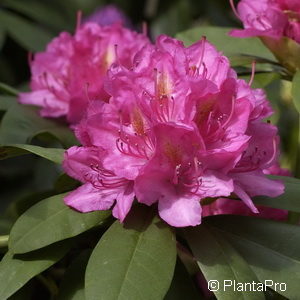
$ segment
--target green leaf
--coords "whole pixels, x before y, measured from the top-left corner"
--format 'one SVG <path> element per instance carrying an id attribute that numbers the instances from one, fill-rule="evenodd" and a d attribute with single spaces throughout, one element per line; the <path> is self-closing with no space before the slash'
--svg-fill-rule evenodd
<path id="1" fill-rule="evenodd" d="M 234 246 L 241 254 L 248 263 L 260 281 L 264 283 L 267 280 L 272 280 L 274 283 L 272 287 L 278 293 L 290 299 L 298 299 L 299 293 L 300 271 L 300 226 L 253 217 L 237 216 L 230 216 L 215 216 L 205 218 L 205 223 L 217 229 L 221 234 L 226 236 Z M 286 290 L 279 289 L 279 287 L 275 288 L 275 283 L 284 283 L 286 284 Z"/>
<path id="2" fill-rule="evenodd" d="M 152 36 L 156 37 L 161 34 L 165 34 L 173 36 L 178 32 L 186 28 L 188 28 L 192 21 L 191 18 L 191 11 L 190 13 L 191 7 L 187 0 L 175 0 L 170 3 L 168 8 L 155 18 L 151 24 L 151 30 Z M 180 19 L 180 22 L 177 21 Z M 154 13 L 155 15 L 155 10 Z"/>
<path id="3" fill-rule="evenodd" d="M 28 144 L 35 137 L 43 133 L 48 133 L 59 140 L 63 146 L 68 147 L 78 144 L 73 132 L 66 126 L 60 123 L 56 120 L 52 120 L 40 117 L 36 109 L 32 107 L 23 105 L 17 103 L 11 107 L 3 117 L 0 129 L 0 144 Z"/>
<path id="4" fill-rule="evenodd" d="M 230 287 L 225 287 L 226 280 L 233 282 L 245 283 L 254 282 L 258 283 L 258 279 L 246 262 L 234 248 L 220 234 L 207 225 L 203 224 L 194 228 L 185 229 L 185 236 L 201 270 L 207 280 L 218 281 L 219 285 L 219 289 L 215 293 L 217 299 L 226 300 L 230 300 L 235 298 L 242 299 L 250 299 L 254 300 L 265 299 L 263 292 L 254 292 L 249 293 L 244 291 L 237 291 Z"/>
<path id="5" fill-rule="evenodd" d="M 181 261 L 180 259 L 177 259 L 174 275 L 170 288 L 168 291 L 167 295 L 165 296 L 164 300 L 181 300 L 185 299 L 192 300 L 201 300 L 205 298 L 201 296 L 187 270 L 184 265 Z"/>
<path id="6" fill-rule="evenodd" d="M 256 204 L 275 208 L 288 210 L 296 212 L 300 212 L 300 202 L 298 196 L 299 198 L 300 190 L 300 180 L 295 178 L 282 176 L 270 176 L 271 179 L 277 179 L 283 181 L 283 182 L 285 186 L 285 193 L 275 198 L 271 198 L 266 196 L 262 196 L 256 197 L 253 199 L 255 203 Z"/>
<path id="7" fill-rule="evenodd" d="M 51 161 L 58 164 L 61 164 L 63 160 L 63 155 L 65 151 L 64 149 L 52 148 L 45 148 L 37 146 L 31 145 L 21 145 L 17 144 L 15 145 L 8 145 L 0 146 L 0 160 L 5 159 L 16 156 L 32 153 Z"/>
<path id="8" fill-rule="evenodd" d="M 7 96 L 2 96 L 1 94 L 0 99 L 0 111 L 7 111 L 11 106 L 16 104 L 16 99 L 15 97 Z"/>
<path id="9" fill-rule="evenodd" d="M 44 49 L 46 44 L 52 39 L 52 35 L 48 32 L 31 22 L 8 11 L 0 10 L 0 22 L 6 29 L 9 35 L 19 43 L 26 49 L 32 51 L 40 51 Z"/>
<path id="10" fill-rule="evenodd" d="M 29 281 L 33 277 L 47 269 L 62 258 L 66 254 L 70 248 L 71 243 L 59 243 L 48 247 L 41 250 L 37 251 L 24 255 L 13 256 L 13 255 L 10 251 L 5 255 L 0 264 L 0 299 L 6 299 L 13 294 Z"/>
<path id="11" fill-rule="evenodd" d="M 79 183 L 78 181 L 72 178 L 66 174 L 64 173 L 65 174 L 61 174 L 56 181 L 54 186 L 55 190 L 58 193 L 62 193 L 67 192 L 76 188 L 77 186 L 78 188 Z"/>
<path id="12" fill-rule="evenodd" d="M 300 70 L 299 72 L 298 70 L 293 79 L 292 88 L 292 93 L 294 104 L 299 113 L 300 113 Z"/>
<path id="13" fill-rule="evenodd" d="M 255 56 L 269 60 L 274 61 L 274 57 L 272 54 L 263 44 L 258 38 L 250 38 L 244 39 L 231 37 L 227 34 L 230 32 L 231 28 L 218 27 L 208 26 L 201 26 L 180 33 L 175 36 L 184 42 L 186 46 L 188 46 L 200 40 L 202 36 L 206 36 L 207 40 L 216 46 L 218 50 L 223 52 L 228 57 L 233 60 L 235 56 L 240 56 L 241 54 Z"/>
<path id="14" fill-rule="evenodd" d="M 84 279 L 86 267 L 90 256 L 91 252 L 90 250 L 86 250 L 79 255 L 71 264 L 66 271 L 62 280 L 61 284 L 59 288 L 59 294 L 56 300 L 85 300 L 84 289 Z"/>
<path id="15" fill-rule="evenodd" d="M 300 48 L 299 43 L 298 43 L 294 40 L 287 37 L 283 37 L 280 39 L 274 39 L 270 37 L 265 36 L 261 36 L 260 38 L 266 47 L 270 49 L 279 62 L 290 71 L 291 74 L 295 73 L 296 71 L 300 69 L 300 60 L 299 56 Z"/>
<path id="16" fill-rule="evenodd" d="M 163 299 L 169 288 L 171 282 L 176 261 L 176 247 L 174 235 L 169 227 L 158 218 L 153 218 L 153 213 L 152 209 L 144 206 L 137 206 L 132 208 L 127 218 L 124 226 L 117 221 L 104 234 L 94 250 L 88 263 L 85 280 L 85 294 L 87 300 L 116 300 L 125 300 L 129 299 L 142 300 L 153 299 L 158 300 Z"/>
<path id="17" fill-rule="evenodd" d="M 26 15 L 39 22 L 50 26 L 53 28 L 60 30 L 65 29 L 68 25 L 68 24 L 63 17 L 59 10 L 55 9 L 50 5 L 46 2 L 41 3 L 40 1 L 28 0 L 25 2 L 22 0 L 4 0 L 3 3 L 6 7 L 13 9 L 21 13 Z"/>
<path id="18" fill-rule="evenodd" d="M 61 240 L 68 239 L 88 230 L 104 222 L 110 215 L 110 211 L 100 211 L 88 213 L 81 213 L 74 210 L 64 204 L 63 200 L 64 194 L 60 194 L 41 201 L 26 211 L 16 222 L 11 230 L 9 242 L 9 249 L 14 253 L 23 253 L 35 250 L 46 246 Z"/>

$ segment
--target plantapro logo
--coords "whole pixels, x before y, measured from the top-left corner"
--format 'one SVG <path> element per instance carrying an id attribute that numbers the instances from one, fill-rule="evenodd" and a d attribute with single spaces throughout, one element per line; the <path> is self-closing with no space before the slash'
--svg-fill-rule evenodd
<path id="1" fill-rule="evenodd" d="M 275 282 L 272 280 L 265 280 L 263 283 L 259 282 L 239 282 L 235 280 L 224 280 L 219 282 L 218 280 L 212 280 L 208 281 L 208 289 L 213 292 L 222 291 L 226 292 L 227 291 L 247 292 L 266 291 L 268 287 L 275 291 L 279 292 L 283 292 L 287 290 L 287 286 L 286 283 L 279 283 Z"/>

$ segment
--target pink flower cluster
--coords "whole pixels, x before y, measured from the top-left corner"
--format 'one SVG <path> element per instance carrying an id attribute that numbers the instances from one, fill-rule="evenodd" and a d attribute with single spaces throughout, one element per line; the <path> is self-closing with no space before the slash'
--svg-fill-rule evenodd
<path id="1" fill-rule="evenodd" d="M 120 23 L 116 23 L 110 26 L 101 26 L 92 22 L 88 22 L 78 28 L 73 36 L 66 32 L 63 32 L 48 45 L 46 51 L 35 55 L 33 61 L 31 61 L 31 71 L 32 75 L 31 84 L 31 92 L 25 93 L 21 93 L 19 99 L 21 103 L 35 105 L 41 107 L 41 115 L 45 117 L 57 117 L 66 116 L 69 122 L 73 124 L 79 122 L 90 101 L 97 100 L 108 101 L 109 95 L 103 90 L 103 82 L 109 67 L 117 61 L 125 67 L 132 68 L 133 58 L 137 51 L 150 42 L 145 35 L 134 32 L 123 27 Z"/>
<path id="2" fill-rule="evenodd" d="M 202 216 L 201 199 L 225 197 L 234 194 L 240 198 L 253 213 L 259 212 L 250 198 L 257 195 L 277 196 L 282 193 L 284 188 L 281 183 L 267 178 L 263 171 L 276 163 L 278 156 L 278 139 L 276 127 L 262 121 L 273 113 L 263 91 L 259 89 L 251 89 L 248 83 L 239 79 L 226 58 L 204 39 L 187 48 L 178 40 L 162 35 L 157 40 L 155 45 L 143 43 L 139 52 L 135 55 L 131 69 L 125 66 L 118 56 L 112 65 L 105 80 L 103 93 L 107 95 L 108 102 L 94 101 L 90 103 L 85 116 L 75 128 L 76 134 L 83 146 L 70 148 L 65 154 L 64 169 L 70 175 L 84 184 L 64 198 L 66 204 L 82 212 L 113 209 L 113 215 L 123 221 L 136 198 L 138 202 L 148 205 L 158 204 L 159 215 L 169 224 L 178 227 L 200 225 Z"/>
<path id="3" fill-rule="evenodd" d="M 284 36 L 296 41 L 298 43 L 300 43 L 300 0 L 241 0 L 238 5 L 237 11 L 234 9 L 233 0 L 230 1 L 237 17 L 240 18 L 244 26 L 244 30 L 233 30 L 231 33 L 232 36 L 240 37 L 261 36 L 272 37 L 270 38 L 278 39 Z"/>

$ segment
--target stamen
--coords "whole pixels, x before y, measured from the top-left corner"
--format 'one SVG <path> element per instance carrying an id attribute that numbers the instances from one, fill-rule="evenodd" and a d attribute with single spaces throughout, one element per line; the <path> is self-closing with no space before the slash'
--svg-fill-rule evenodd
<path id="1" fill-rule="evenodd" d="M 146 21 L 145 20 L 142 24 L 142 32 L 144 36 L 148 36 L 148 25 Z"/>
<path id="2" fill-rule="evenodd" d="M 268 164 L 272 163 L 276 156 L 277 152 L 277 143 L 275 137 L 273 139 L 273 151 L 272 156 L 268 161 L 266 164 Z"/>
<path id="3" fill-rule="evenodd" d="M 91 100 L 89 96 L 89 92 L 88 89 L 89 91 L 89 86 L 90 86 L 88 82 L 86 82 L 84 87 L 84 91 L 87 98 L 90 103 L 91 101 Z"/>
<path id="4" fill-rule="evenodd" d="M 238 19 L 241 19 L 236 9 L 234 4 L 234 0 L 230 0 L 230 5 L 233 11 L 233 12 Z"/>
<path id="5" fill-rule="evenodd" d="M 76 32 L 78 32 L 80 28 L 82 19 L 82 12 L 80 9 L 78 12 L 77 10 L 77 14 L 76 27 Z"/>
<path id="6" fill-rule="evenodd" d="M 115 57 L 117 65 L 120 65 L 120 62 L 118 54 L 118 46 L 116 43 L 114 46 L 115 53 Z"/>
<path id="7" fill-rule="evenodd" d="M 252 64 L 252 68 L 251 77 L 249 82 L 249 86 L 251 86 L 254 80 L 256 65 L 256 61 L 253 61 Z"/>
<path id="8" fill-rule="evenodd" d="M 232 118 L 234 113 L 235 103 L 235 99 L 236 98 L 232 97 L 231 106 L 231 110 L 230 114 L 227 119 L 225 123 L 224 123 L 222 127 L 224 127 L 222 128 L 226 127 Z"/>
<path id="9" fill-rule="evenodd" d="M 197 66 L 198 70 L 200 69 L 203 63 L 204 55 L 205 51 L 206 37 L 207 36 L 202 36 L 201 43 L 202 48 L 201 51 L 199 60 Z"/>
<path id="10" fill-rule="evenodd" d="M 32 52 L 28 52 L 28 63 L 31 68 L 33 60 L 33 56 Z"/>

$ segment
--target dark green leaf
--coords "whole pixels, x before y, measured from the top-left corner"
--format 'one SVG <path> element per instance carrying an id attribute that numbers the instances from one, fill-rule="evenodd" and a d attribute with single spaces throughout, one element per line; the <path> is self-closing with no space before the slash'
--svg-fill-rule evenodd
<path id="1" fill-rule="evenodd" d="M 32 107 L 18 104 L 12 105 L 3 118 L 0 129 L 0 144 L 28 144 L 34 137 L 38 135 L 46 132 L 57 138 L 65 147 L 69 147 L 78 143 L 72 131 L 66 126 L 62 124 L 55 120 L 52 120 L 40 117 L 36 109 Z"/>
<path id="2" fill-rule="evenodd" d="M 77 257 L 68 268 L 65 273 L 59 288 L 59 294 L 57 300 L 85 300 L 84 289 L 84 280 L 86 267 L 90 256 L 91 252 L 90 250 L 86 250 Z"/>
<path id="3" fill-rule="evenodd" d="M 16 144 L 14 145 L 10 145 L 0 146 L 0 160 L 5 159 L 16 156 L 32 153 L 51 161 L 58 164 L 61 164 L 63 160 L 64 149 L 52 148 L 45 148 L 37 146 L 31 145 L 22 145 Z"/>
<path id="4" fill-rule="evenodd" d="M 294 104 L 299 113 L 300 113 L 300 71 L 296 71 L 298 72 L 294 75 L 292 86 L 292 92 Z"/>
<path id="5" fill-rule="evenodd" d="M 300 202 L 298 196 L 299 198 L 300 190 L 300 180 L 295 178 L 290 177 L 278 176 L 269 176 L 273 179 L 277 179 L 283 181 L 283 182 L 285 186 L 285 193 L 275 198 L 271 198 L 266 196 L 262 196 L 256 197 L 254 199 L 255 204 L 271 207 L 275 208 L 288 210 L 296 212 L 300 212 Z"/>
<path id="6" fill-rule="evenodd" d="M 21 0 L 5 0 L 3 4 L 8 7 L 28 16 L 37 21 L 43 24 L 49 25 L 53 28 L 63 30 L 61 29 L 65 29 L 68 25 L 61 14 L 57 9 L 53 9 L 51 5 L 46 2 L 41 3 L 40 1 L 28 0 L 25 1 Z"/>
<path id="7" fill-rule="evenodd" d="M 140 300 L 154 299 L 158 300 L 163 299 L 169 288 L 171 282 L 176 261 L 176 248 L 175 239 L 170 228 L 158 218 L 153 218 L 153 213 L 151 208 L 142 206 L 138 206 L 133 208 L 127 218 L 124 226 L 117 221 L 104 234 L 94 250 L 88 263 L 85 280 L 85 294 L 87 300 L 124 300 L 131 299 Z"/>
<path id="8" fill-rule="evenodd" d="M 78 186 L 79 182 L 72 178 L 66 174 L 61 174 L 56 181 L 54 187 L 58 194 L 59 193 L 63 193 L 74 189 Z"/>
<path id="9" fill-rule="evenodd" d="M 230 287 L 225 287 L 226 280 L 235 281 L 241 283 L 258 282 L 257 278 L 246 262 L 234 248 L 230 244 L 225 238 L 210 227 L 203 224 L 197 227 L 188 229 L 185 230 L 185 235 L 200 268 L 207 280 L 218 281 L 219 285 L 219 289 L 215 293 L 218 299 L 230 300 L 235 298 L 242 299 L 250 299 L 254 300 L 265 299 L 263 292 L 254 292 L 249 293 L 244 291 L 237 291 Z"/>
<path id="10" fill-rule="evenodd" d="M 6 111 L 12 106 L 16 104 L 16 99 L 15 97 L 7 96 L 2 96 L 1 94 L 0 99 L 0 111 Z"/>
<path id="11" fill-rule="evenodd" d="M 73 237 L 93 227 L 101 224 L 109 217 L 110 213 L 109 211 L 100 211 L 88 213 L 81 213 L 74 210 L 64 204 L 63 200 L 64 194 L 60 194 L 41 201 L 25 212 L 16 222 L 11 231 L 9 243 L 10 250 L 14 253 L 23 253 L 44 247 L 55 242 Z"/>
<path id="12" fill-rule="evenodd" d="M 40 51 L 44 49 L 46 44 L 51 40 L 52 36 L 47 32 L 38 26 L 33 23 L 28 21 L 23 18 L 8 11 L 0 10 L 0 22 L 6 29 L 9 35 L 13 38 L 19 43 L 26 49 L 32 51 Z"/>
<path id="13" fill-rule="evenodd" d="M 6 299 L 13 294 L 29 281 L 33 277 L 42 272 L 58 261 L 66 254 L 70 247 L 70 243 L 59 243 L 48 247 L 41 250 L 37 251 L 24 255 L 13 256 L 13 255 L 10 251 L 5 255 L 0 264 L 0 299 Z"/>
<path id="14" fill-rule="evenodd" d="M 300 271 L 300 226 L 252 217 L 238 216 L 215 216 L 206 218 L 204 222 L 215 228 L 228 238 L 234 246 L 241 254 L 251 267 L 258 278 L 263 283 L 267 280 L 272 280 L 274 284 L 272 287 L 278 293 L 290 299 L 298 299 L 299 293 Z M 286 285 L 286 290 L 283 290 L 285 286 L 275 288 L 275 283 L 285 283 Z"/>
<path id="15" fill-rule="evenodd" d="M 181 259 L 177 259 L 174 275 L 170 288 L 167 294 L 164 299 L 165 300 L 186 300 L 184 299 L 193 300 L 201 300 L 205 298 L 200 295 L 200 294 L 195 285 L 184 265 L 180 260 Z"/>
<path id="16" fill-rule="evenodd" d="M 227 57 L 228 55 L 230 59 L 234 59 L 235 56 L 240 56 L 240 54 L 255 56 L 269 60 L 274 61 L 274 57 L 270 51 L 266 48 L 258 38 L 250 38 L 244 39 L 231 37 L 227 34 L 230 32 L 231 28 L 226 28 L 207 26 L 202 26 L 179 33 L 176 37 L 184 42 L 186 46 L 190 45 L 200 40 L 202 36 L 206 36 L 207 40 L 216 46 L 218 50 L 223 52 Z"/>
<path id="17" fill-rule="evenodd" d="M 172 2 L 168 9 L 155 18 L 151 25 L 151 31 L 153 36 L 155 37 L 161 34 L 167 34 L 173 36 L 178 32 L 186 28 L 188 28 L 191 22 L 190 13 L 190 6 L 187 0 L 178 0 Z M 177 21 L 180 19 L 180 22 Z"/>

